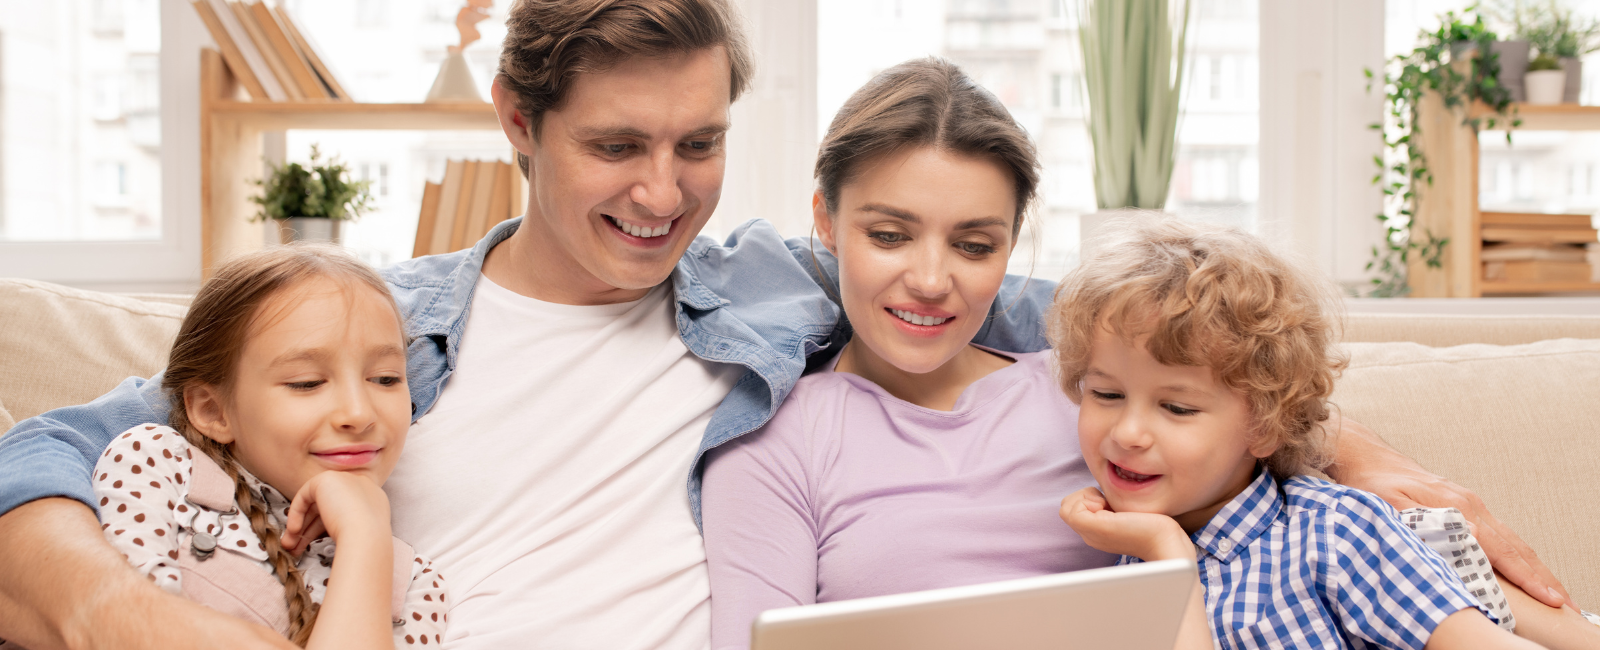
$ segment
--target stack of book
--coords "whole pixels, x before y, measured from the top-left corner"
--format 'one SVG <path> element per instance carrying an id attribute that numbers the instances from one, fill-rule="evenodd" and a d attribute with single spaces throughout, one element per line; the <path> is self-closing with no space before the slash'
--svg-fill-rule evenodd
<path id="1" fill-rule="evenodd" d="M 1484 267 L 1484 280 L 1498 282 L 1592 282 L 1600 273 L 1591 262 L 1587 247 L 1600 239 L 1600 235 L 1592 225 L 1591 216 L 1586 214 L 1552 214 L 1485 212 L 1481 214 L 1481 235 L 1484 242 L 1481 257 Z"/>
<path id="2" fill-rule="evenodd" d="M 228 0 L 193 0 L 193 5 L 213 37 L 229 69 L 253 100 L 280 102 L 352 101 L 306 36 L 282 7 L 269 5 L 263 0 L 248 1 Z"/>
<path id="3" fill-rule="evenodd" d="M 474 245 L 494 226 L 507 219 L 521 215 L 526 191 L 521 173 L 513 164 L 496 161 L 447 160 L 445 175 L 441 183 L 426 182 L 412 257 L 452 252 Z"/>

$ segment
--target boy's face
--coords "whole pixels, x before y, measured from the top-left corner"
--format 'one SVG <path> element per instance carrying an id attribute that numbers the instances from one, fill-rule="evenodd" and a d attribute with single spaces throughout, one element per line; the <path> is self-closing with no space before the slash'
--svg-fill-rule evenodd
<path id="1" fill-rule="evenodd" d="M 1094 337 L 1088 373 L 1084 379 L 1079 432 L 1083 455 L 1113 510 L 1120 512 L 1143 512 L 1170 515 L 1190 534 L 1204 526 L 1217 511 L 1251 483 L 1256 460 L 1270 455 L 1276 446 L 1263 440 L 1252 443 L 1250 410 L 1243 396 L 1222 384 L 1209 367 L 1161 365 L 1149 352 L 1144 337 L 1131 343 L 1103 328 Z"/>

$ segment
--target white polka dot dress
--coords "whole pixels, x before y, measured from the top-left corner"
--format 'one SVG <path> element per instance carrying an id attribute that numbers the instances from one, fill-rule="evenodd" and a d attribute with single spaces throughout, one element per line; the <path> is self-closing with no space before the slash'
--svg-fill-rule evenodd
<path id="1" fill-rule="evenodd" d="M 93 481 L 104 533 L 111 544 L 124 554 L 132 565 L 161 588 L 176 595 L 194 597 L 184 589 L 183 559 L 228 553 L 252 561 L 270 576 L 271 570 L 266 549 L 233 499 L 234 486 L 211 460 L 191 448 L 182 435 L 165 426 L 148 424 L 135 427 L 115 438 L 95 466 Z M 444 578 L 434 571 L 431 562 L 397 540 L 396 592 L 391 606 L 396 647 L 433 646 L 441 643 L 448 618 L 447 588 Z M 314 601 L 320 603 L 327 590 L 335 548 L 331 539 L 313 541 L 298 564 Z M 291 502 L 280 493 L 244 471 L 247 484 L 268 503 L 270 520 L 281 531 Z M 281 587 L 277 587 L 275 605 L 281 605 Z M 197 598 L 203 603 L 223 611 L 229 610 Z"/>

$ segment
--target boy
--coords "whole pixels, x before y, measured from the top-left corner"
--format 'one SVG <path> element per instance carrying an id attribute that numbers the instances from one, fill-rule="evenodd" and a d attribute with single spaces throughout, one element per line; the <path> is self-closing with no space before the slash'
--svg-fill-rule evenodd
<path id="1" fill-rule="evenodd" d="M 1420 509 L 1402 514 L 1371 494 L 1297 473 L 1325 464 L 1332 442 L 1323 434 L 1335 378 L 1345 363 L 1334 347 L 1336 295 L 1321 280 L 1276 256 L 1262 242 L 1240 232 L 1145 215 L 1118 227 L 1125 237 L 1079 267 L 1059 288 L 1049 331 L 1066 394 L 1081 405 L 1079 429 L 1083 455 L 1099 485 L 1065 498 L 1060 515 L 1094 548 L 1123 555 L 1119 563 L 1181 558 L 1197 561 L 1201 575 L 1180 632 L 1179 648 L 1275 647 L 1512 648 L 1536 646 L 1497 627 L 1495 621 L 1511 624 L 1504 596 L 1457 511 Z M 1409 526 L 1408 522 L 1452 554 L 1456 571 Z M 1528 610 L 1538 619 L 1524 634 L 1545 632 L 1548 612 Z M 1513 592 L 1521 615 L 1526 596 Z M 1554 647 L 1565 640 L 1539 636 Z"/>

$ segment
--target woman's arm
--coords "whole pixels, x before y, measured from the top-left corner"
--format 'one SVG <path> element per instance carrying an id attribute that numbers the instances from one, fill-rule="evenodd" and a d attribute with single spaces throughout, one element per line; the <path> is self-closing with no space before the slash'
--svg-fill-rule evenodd
<path id="1" fill-rule="evenodd" d="M 1540 650 L 1540 645 L 1507 632 L 1496 625 L 1476 609 L 1468 608 L 1456 612 L 1445 619 L 1436 627 L 1425 646 L 1425 650 Z"/>
<path id="2" fill-rule="evenodd" d="M 1418 507 L 1457 508 L 1473 525 L 1473 530 L 1494 568 L 1508 580 L 1548 606 L 1559 607 L 1570 602 L 1570 598 L 1564 588 L 1529 546 L 1512 530 L 1493 516 L 1475 493 L 1423 468 L 1412 459 L 1389 446 L 1370 429 L 1347 418 L 1341 418 L 1338 423 L 1336 458 L 1333 464 L 1325 469 L 1327 474 L 1342 484 L 1375 494 L 1399 510 Z"/>
<path id="3" fill-rule="evenodd" d="M 389 503 L 385 494 L 377 484 L 363 476 L 337 471 L 326 471 L 309 480 L 294 497 L 283 541 L 284 548 L 296 548 L 301 542 L 300 538 L 314 518 L 319 519 L 335 542 L 337 549 L 328 586 L 317 621 L 307 645 L 308 649 L 356 649 L 387 650 L 394 647 L 392 622 L 390 616 L 393 593 L 394 565 Z"/>
<path id="4" fill-rule="evenodd" d="M 1538 601 L 1497 575 L 1512 610 L 1512 614 L 1516 621 L 1516 635 L 1535 642 L 1552 650 L 1575 650 L 1600 648 L 1600 627 L 1590 622 L 1570 607 L 1552 608 Z"/>
<path id="5" fill-rule="evenodd" d="M 712 453 L 705 472 L 702 506 L 705 545 L 711 585 L 712 649 L 721 650 L 749 648 L 753 620 L 766 609 L 816 603 L 818 549 L 815 525 L 810 514 L 810 497 L 801 458 L 785 445 L 791 435 L 803 432 L 788 430 L 794 418 L 782 411 L 767 427 L 724 445 Z"/>

